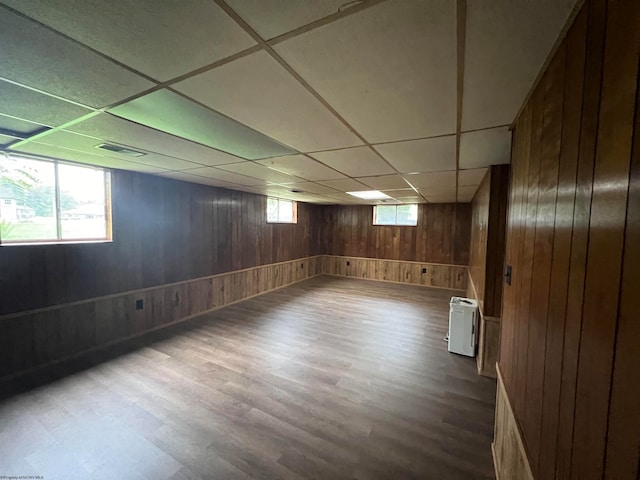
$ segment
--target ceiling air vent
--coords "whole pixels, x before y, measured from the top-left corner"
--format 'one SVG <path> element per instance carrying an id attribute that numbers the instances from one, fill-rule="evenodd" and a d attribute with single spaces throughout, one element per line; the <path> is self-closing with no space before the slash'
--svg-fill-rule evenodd
<path id="1" fill-rule="evenodd" d="M 101 149 L 107 151 L 121 154 L 136 157 L 141 157 L 147 154 L 142 152 L 126 148 L 121 146 L 110 144 L 103 143 L 95 146 L 95 148 Z"/>

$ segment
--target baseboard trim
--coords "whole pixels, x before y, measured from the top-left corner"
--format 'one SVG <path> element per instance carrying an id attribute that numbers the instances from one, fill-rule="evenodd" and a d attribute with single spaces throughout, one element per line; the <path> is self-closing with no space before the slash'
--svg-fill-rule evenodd
<path id="1" fill-rule="evenodd" d="M 0 380 L 6 380 L 98 350 L 218 309 L 322 274 L 323 261 L 319 255 L 220 274 L 210 277 L 169 284 L 112 295 L 88 299 L 78 302 L 23 312 L 2 319 L 3 335 L 0 341 Z M 141 309 L 135 307 L 139 300 L 144 304 Z"/>
<path id="2" fill-rule="evenodd" d="M 367 278 L 355 276 L 343 275 L 328 273 L 323 273 L 322 275 L 331 277 L 340 278 L 346 278 L 358 280 L 379 282 L 386 283 L 390 283 L 399 285 L 412 286 L 420 287 L 428 289 L 434 289 L 451 291 L 459 293 L 467 291 L 466 290 L 446 287 L 428 285 L 424 285 L 415 283 L 403 282 L 371 278 Z"/>
<path id="3" fill-rule="evenodd" d="M 98 352 L 105 349 L 148 334 L 154 332 L 169 328 L 197 317 L 216 311 L 253 298 L 273 292 L 310 279 L 324 275 L 320 273 L 314 275 L 252 295 L 200 312 L 186 316 L 177 320 L 148 329 L 143 331 L 83 350 L 77 352 L 73 354 L 42 364 L 27 369 L 21 370 L 6 376 L 0 377 L 0 382 L 9 381 L 24 375 L 27 375 L 66 362 L 73 360 L 92 353 Z"/>
<path id="4" fill-rule="evenodd" d="M 190 284 L 206 280 L 221 278 L 226 276 L 288 264 L 294 262 L 303 262 L 314 259 L 322 262 L 324 255 L 314 255 L 285 261 L 267 264 L 236 270 L 216 274 L 212 275 L 152 286 L 94 297 L 53 305 L 1 315 L 0 316 L 0 322 L 4 320 L 56 310 L 90 303 L 102 300 L 106 300 L 128 295 L 139 294 L 155 290 L 160 288 L 164 288 Z"/>
<path id="5" fill-rule="evenodd" d="M 534 478 L 524 444 L 521 431 L 513 411 L 511 403 L 505 388 L 501 371 L 498 364 L 496 365 L 497 379 L 496 402 L 496 413 L 494 435 L 494 441 L 491 446 L 497 480 L 503 479 L 516 480 L 534 480 Z"/>

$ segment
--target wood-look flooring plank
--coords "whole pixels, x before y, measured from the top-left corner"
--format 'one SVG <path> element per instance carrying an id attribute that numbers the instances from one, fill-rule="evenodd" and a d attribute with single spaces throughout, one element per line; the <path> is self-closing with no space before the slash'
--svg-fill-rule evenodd
<path id="1" fill-rule="evenodd" d="M 46 478 L 224 479 L 228 478 L 355 479 L 494 479 L 490 448 L 493 431 L 495 381 L 477 375 L 474 360 L 448 353 L 443 339 L 447 331 L 448 300 L 453 291 L 332 277 L 316 277 L 138 338 L 2 385 L 0 407 L 0 472 L 15 475 L 42 475 Z"/>

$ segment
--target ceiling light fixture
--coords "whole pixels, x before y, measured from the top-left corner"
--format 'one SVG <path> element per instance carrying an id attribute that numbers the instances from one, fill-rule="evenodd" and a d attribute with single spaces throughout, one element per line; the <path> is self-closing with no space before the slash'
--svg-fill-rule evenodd
<path id="1" fill-rule="evenodd" d="M 362 199 L 369 200 L 378 200 L 387 199 L 391 198 L 391 197 L 382 192 L 375 190 L 371 191 L 363 191 L 345 192 L 348 194 Z"/>

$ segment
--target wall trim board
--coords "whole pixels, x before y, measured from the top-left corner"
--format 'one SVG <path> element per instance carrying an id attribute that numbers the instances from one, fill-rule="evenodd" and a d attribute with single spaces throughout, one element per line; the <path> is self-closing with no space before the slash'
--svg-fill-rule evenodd
<path id="1" fill-rule="evenodd" d="M 390 262 L 403 263 L 438 266 L 453 267 L 463 269 L 468 269 L 468 265 L 453 264 L 430 262 L 424 262 L 408 260 L 393 259 L 389 259 L 376 257 L 364 257 L 345 255 L 334 255 L 329 254 L 325 255 L 320 256 L 329 257 L 344 258 L 360 260 L 373 260 Z"/>
<path id="2" fill-rule="evenodd" d="M 534 478 L 524 444 L 520 428 L 515 418 L 511 403 L 506 391 L 499 365 L 496 365 L 497 380 L 496 399 L 496 411 L 494 431 L 494 440 L 491 445 L 495 471 L 497 480 L 534 480 Z"/>
<path id="3" fill-rule="evenodd" d="M 417 285 L 427 287 L 463 291 L 467 290 L 467 267 L 458 265 L 437 264 L 425 262 L 421 262 L 345 256 L 327 255 L 323 261 L 323 272 L 328 275 L 383 281 L 394 283 Z M 427 269 L 426 273 L 422 273 L 423 269 Z M 352 265 L 346 265 L 348 261 Z"/>
<path id="4" fill-rule="evenodd" d="M 492 378 L 497 378 L 497 374 L 495 370 L 495 365 L 499 359 L 501 319 L 499 317 L 487 316 L 483 314 L 481 302 L 478 301 L 478 308 L 480 316 L 478 351 L 476 356 L 477 370 L 480 375 Z M 478 295 L 473 280 L 470 269 L 468 269 L 468 287 L 466 291 L 466 296 L 478 300 Z"/>
<path id="5" fill-rule="evenodd" d="M 199 279 L 148 288 L 41 309 L 13 314 L 4 318 L 3 333 L 0 341 L 0 382 L 101 349 L 233 304 L 322 274 L 323 263 L 320 255 L 224 273 Z M 143 299 L 144 308 L 139 310 L 134 307 L 138 299 Z"/>
<path id="6" fill-rule="evenodd" d="M 17 317 L 45 312 L 90 303 L 101 300 L 105 300 L 130 295 L 139 294 L 155 290 L 161 288 L 171 287 L 193 283 L 211 279 L 221 278 L 229 275 L 252 271 L 275 266 L 321 258 L 325 255 L 314 255 L 296 259 L 262 265 L 201 277 L 175 282 L 136 289 L 122 292 L 64 303 L 2 315 L 0 315 L 0 322 L 6 320 Z"/>
<path id="7" fill-rule="evenodd" d="M 439 287 L 435 286 L 404 282 L 371 278 L 366 278 L 354 276 L 338 275 L 340 274 L 323 273 L 321 275 L 339 278 L 349 278 L 357 280 L 370 281 L 398 284 L 399 285 L 408 285 L 422 287 L 432 289 L 446 290 L 464 293 L 465 291 L 464 289 L 460 289 L 444 287 Z"/>

